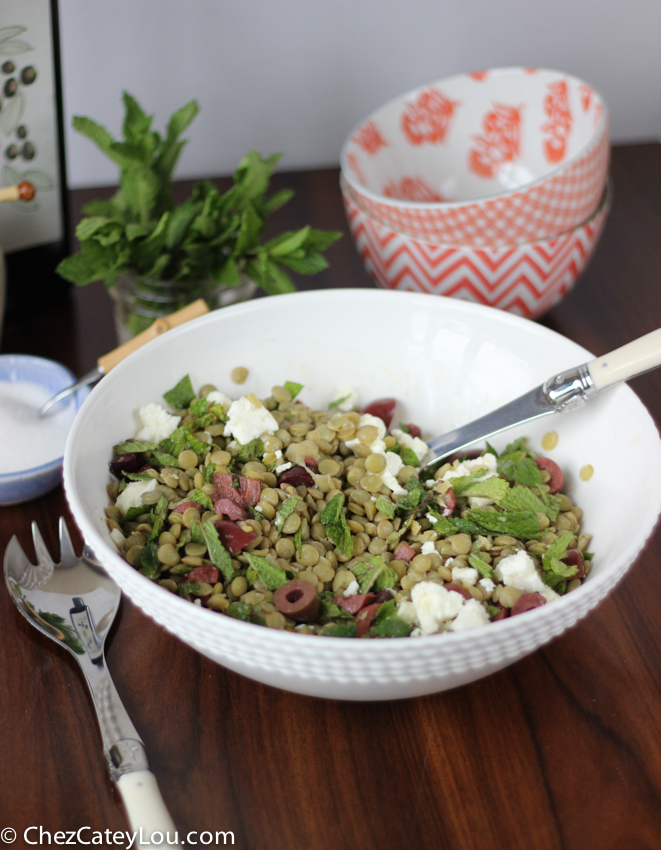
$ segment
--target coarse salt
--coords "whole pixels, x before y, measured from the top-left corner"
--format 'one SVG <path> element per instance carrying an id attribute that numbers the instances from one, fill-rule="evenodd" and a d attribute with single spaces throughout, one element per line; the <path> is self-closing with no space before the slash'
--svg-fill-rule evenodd
<path id="1" fill-rule="evenodd" d="M 33 469 L 62 457 L 67 437 L 76 412 L 73 399 L 65 406 L 61 404 L 45 417 L 39 417 L 39 409 L 54 395 L 53 390 L 27 381 L 0 381 L 0 474 L 14 473 Z"/>

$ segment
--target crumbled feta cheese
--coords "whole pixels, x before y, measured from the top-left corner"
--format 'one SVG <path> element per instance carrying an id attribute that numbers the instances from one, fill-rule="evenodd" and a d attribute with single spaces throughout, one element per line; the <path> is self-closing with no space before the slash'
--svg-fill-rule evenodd
<path id="1" fill-rule="evenodd" d="M 159 404 L 151 403 L 140 409 L 138 414 L 142 427 L 136 436 L 136 439 L 157 444 L 171 435 L 178 426 L 180 421 L 180 417 L 171 415 Z"/>
<path id="2" fill-rule="evenodd" d="M 244 396 L 231 403 L 228 413 L 228 420 L 225 426 L 224 434 L 233 436 L 240 444 L 245 445 L 265 434 L 273 435 L 279 426 L 272 414 L 264 407 L 255 406 L 249 399 Z"/>
<path id="3" fill-rule="evenodd" d="M 142 506 L 142 494 L 153 491 L 157 485 L 156 479 L 149 479 L 151 480 L 136 481 L 129 484 L 118 497 L 115 504 L 122 515 L 126 514 L 129 508 Z"/>
<path id="4" fill-rule="evenodd" d="M 417 627 L 418 621 L 415 605 L 409 601 L 403 600 L 398 604 L 397 611 L 397 617 L 402 620 Z"/>
<path id="5" fill-rule="evenodd" d="M 278 475 L 283 472 L 292 467 L 292 463 L 290 462 L 286 462 L 288 463 L 281 464 L 275 468 L 275 474 Z"/>
<path id="6" fill-rule="evenodd" d="M 478 583 L 485 591 L 487 593 L 492 593 L 495 588 L 495 583 L 491 579 L 487 578 L 482 578 Z"/>
<path id="7" fill-rule="evenodd" d="M 436 549 L 435 545 L 433 541 L 427 541 L 422 544 L 421 550 L 421 554 L 426 555 L 436 554 Z"/>
<path id="8" fill-rule="evenodd" d="M 218 391 L 213 390 L 206 397 L 207 401 L 212 404 L 219 404 L 227 411 L 233 403 L 233 400 L 223 393 Z"/>
<path id="9" fill-rule="evenodd" d="M 449 626 L 449 631 L 461 631 L 476 628 L 485 625 L 489 622 L 489 617 L 483 605 L 475 599 L 466 600 L 457 616 Z"/>
<path id="10" fill-rule="evenodd" d="M 354 387 L 347 385 L 341 385 L 336 390 L 334 394 L 333 401 L 344 399 L 337 407 L 338 410 L 345 412 L 351 411 L 355 407 L 357 406 L 358 398 L 358 394 Z"/>
<path id="11" fill-rule="evenodd" d="M 275 454 L 276 459 L 281 459 L 283 455 L 282 456 L 282 452 L 279 448 L 278 450 L 276 450 L 274 454 Z"/>
<path id="12" fill-rule="evenodd" d="M 495 568 L 495 573 L 499 580 L 507 586 L 513 586 L 527 593 L 539 592 L 549 602 L 555 601 L 560 596 L 543 582 L 533 559 L 523 548 L 515 554 L 503 558 Z"/>
<path id="13" fill-rule="evenodd" d="M 358 428 L 368 425 L 372 425 L 377 428 L 377 436 L 373 442 L 368 447 L 372 453 L 385 453 L 385 447 L 384 438 L 386 435 L 386 426 L 382 419 L 371 414 L 362 414 L 360 418 Z M 360 440 L 356 438 L 346 442 L 347 447 L 352 449 L 356 446 L 360 444 Z"/>
<path id="14" fill-rule="evenodd" d="M 468 496 L 468 500 L 470 508 L 482 508 L 494 503 L 493 500 L 487 497 L 472 496 Z M 492 477 L 491 475 L 486 477 Z"/>
<path id="15" fill-rule="evenodd" d="M 409 434 L 399 429 L 392 429 L 391 433 L 396 439 L 398 443 L 412 450 L 415 454 L 419 461 L 419 465 L 423 465 L 423 462 L 429 450 L 427 443 L 423 440 L 417 437 L 413 437 Z"/>
<path id="16" fill-rule="evenodd" d="M 467 459 L 461 462 L 458 466 L 447 471 L 443 476 L 443 480 L 448 480 L 452 478 L 466 476 L 472 472 L 481 469 L 485 469 L 485 474 L 473 480 L 484 480 L 497 474 L 497 458 L 491 453 L 486 453 L 484 456 L 473 459 Z"/>
<path id="17" fill-rule="evenodd" d="M 452 577 L 453 581 L 463 582 L 472 586 L 476 584 L 479 575 L 476 569 L 469 567 L 454 567 L 452 570 Z"/>
<path id="18" fill-rule="evenodd" d="M 359 585 L 357 581 L 353 579 L 343 592 L 343 597 L 349 597 L 353 596 L 357 594 L 359 590 Z"/>
<path id="19" fill-rule="evenodd" d="M 462 595 L 452 590 L 448 591 L 445 587 L 434 582 L 423 581 L 414 585 L 411 594 L 412 600 L 420 626 L 423 634 L 431 634 L 436 632 L 449 620 L 453 619 L 459 612 L 465 600 Z"/>
<path id="20" fill-rule="evenodd" d="M 429 489 L 433 488 L 435 484 L 436 483 L 434 479 L 429 479 L 424 482 L 425 486 Z"/>
<path id="21" fill-rule="evenodd" d="M 380 475 L 382 481 L 394 494 L 403 495 L 408 491 L 398 483 L 396 476 L 404 464 L 400 456 L 394 452 L 389 451 L 384 453 L 386 461 L 386 467 Z"/>
<path id="22" fill-rule="evenodd" d="M 254 506 L 254 510 L 258 512 L 263 513 L 263 509 L 259 504 Z"/>

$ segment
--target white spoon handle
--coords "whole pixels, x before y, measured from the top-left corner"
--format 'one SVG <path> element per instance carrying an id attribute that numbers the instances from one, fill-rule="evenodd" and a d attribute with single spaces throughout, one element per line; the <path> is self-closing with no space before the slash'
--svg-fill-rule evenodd
<path id="1" fill-rule="evenodd" d="M 661 366 L 661 329 L 658 329 L 601 357 L 594 359 L 587 364 L 594 386 L 598 391 L 618 382 L 625 381 L 648 370 Z"/>
<path id="2" fill-rule="evenodd" d="M 162 798 L 154 775 L 148 770 L 127 773 L 121 776 L 117 783 L 132 830 L 137 833 L 134 848 L 151 847 L 161 843 L 165 846 L 175 846 L 176 828 Z M 161 840 L 156 835 L 155 842 L 151 841 L 152 833 L 161 833 Z"/>

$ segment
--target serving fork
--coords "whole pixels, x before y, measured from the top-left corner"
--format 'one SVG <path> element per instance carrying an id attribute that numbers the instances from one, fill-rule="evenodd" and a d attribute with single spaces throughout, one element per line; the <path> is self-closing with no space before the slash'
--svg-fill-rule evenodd
<path id="1" fill-rule="evenodd" d="M 80 557 L 76 556 L 64 518 L 59 518 L 60 564 L 53 561 L 36 523 L 32 522 L 32 532 L 37 561 L 36 566 L 31 563 L 14 535 L 9 543 L 4 555 L 4 577 L 11 598 L 22 615 L 43 634 L 65 647 L 76 660 L 83 671 L 95 707 L 109 773 L 121 796 L 130 825 L 138 836 L 135 846 L 149 846 L 150 836 L 157 831 L 174 839 L 176 829 L 162 799 L 155 777 L 150 771 L 144 745 L 122 703 L 106 665 L 104 650 L 105 640 L 119 607 L 121 590 L 103 569 L 90 548 L 86 544 Z"/>

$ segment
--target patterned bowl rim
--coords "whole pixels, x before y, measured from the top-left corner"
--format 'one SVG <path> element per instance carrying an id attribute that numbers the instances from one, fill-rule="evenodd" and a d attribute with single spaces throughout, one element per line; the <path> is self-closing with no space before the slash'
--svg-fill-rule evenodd
<path id="1" fill-rule="evenodd" d="M 554 69 L 541 67 L 533 69 L 537 72 L 560 75 L 576 84 L 589 86 L 602 108 L 600 119 L 590 139 L 577 154 L 534 180 L 517 187 L 462 201 L 419 202 L 392 198 L 373 191 L 365 186 L 354 178 L 347 158 L 349 146 L 360 128 L 367 122 L 373 120 L 382 112 L 400 102 L 410 99 L 431 86 L 443 85 L 456 79 L 469 78 L 472 72 L 460 73 L 437 79 L 412 89 L 401 95 L 394 97 L 360 120 L 352 129 L 342 146 L 340 157 L 341 172 L 354 191 L 362 193 L 375 203 L 399 209 L 426 210 L 442 211 L 460 209 L 499 200 L 508 200 L 520 193 L 526 193 L 569 170 L 603 142 L 608 143 L 609 112 L 604 99 L 596 89 L 582 79 L 571 74 Z M 486 73 L 504 75 L 509 73 L 526 74 L 530 71 L 522 66 L 510 66 L 486 69 Z"/>
<path id="2" fill-rule="evenodd" d="M 579 232 L 592 225 L 602 213 L 608 213 L 612 205 L 613 199 L 613 182 L 611 176 L 607 176 L 605 187 L 598 205 L 588 218 L 578 225 L 563 231 L 559 234 L 536 240 L 530 240 L 514 243 L 488 244 L 473 244 L 461 242 L 454 243 L 441 241 L 414 235 L 381 220 L 364 208 L 356 197 L 344 174 L 340 174 L 340 184 L 345 203 L 352 203 L 362 215 L 366 217 L 375 225 L 410 240 L 439 248 L 475 251 L 506 251 L 514 249 L 523 249 L 527 247 L 542 246 Z"/>

